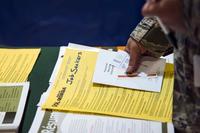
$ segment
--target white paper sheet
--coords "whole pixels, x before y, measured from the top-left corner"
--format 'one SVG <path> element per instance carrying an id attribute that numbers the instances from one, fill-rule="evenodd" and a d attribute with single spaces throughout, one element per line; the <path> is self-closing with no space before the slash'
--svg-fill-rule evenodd
<path id="1" fill-rule="evenodd" d="M 117 52 L 107 51 L 103 50 L 105 51 L 100 51 L 98 57 L 96 64 L 96 66 L 93 78 L 93 82 L 96 83 L 104 84 L 122 87 L 133 89 L 144 90 L 149 91 L 160 92 L 161 87 L 162 83 L 165 65 L 165 59 L 149 57 L 148 56 L 142 57 L 137 73 L 141 73 L 142 72 L 146 74 L 151 74 L 156 72 L 157 76 L 142 76 L 142 75 L 134 77 L 118 77 L 118 75 L 125 75 L 126 70 L 128 66 L 129 56 L 126 52 Z"/>
<path id="2" fill-rule="evenodd" d="M 80 114 L 71 113 L 51 112 L 41 110 L 41 108 L 38 108 L 37 112 L 31 127 L 29 131 L 29 133 L 41 132 L 62 133 L 162 133 L 163 131 L 163 127 L 162 129 L 163 124 L 160 122 L 149 121 L 143 120 L 131 119 L 115 117 L 103 116 L 94 115 Z M 164 132 L 169 133 L 174 133 L 173 128 L 173 124 L 171 123 L 167 123 L 167 130 L 169 131 L 164 131 Z"/>

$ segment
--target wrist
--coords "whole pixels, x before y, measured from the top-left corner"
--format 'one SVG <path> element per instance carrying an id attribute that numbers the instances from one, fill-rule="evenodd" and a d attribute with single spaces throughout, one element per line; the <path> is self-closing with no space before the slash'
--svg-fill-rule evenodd
<path id="1" fill-rule="evenodd" d="M 133 38 L 131 38 L 135 43 L 138 48 L 139 53 L 142 55 L 146 53 L 147 51 L 141 44 L 141 42 L 139 42 Z"/>

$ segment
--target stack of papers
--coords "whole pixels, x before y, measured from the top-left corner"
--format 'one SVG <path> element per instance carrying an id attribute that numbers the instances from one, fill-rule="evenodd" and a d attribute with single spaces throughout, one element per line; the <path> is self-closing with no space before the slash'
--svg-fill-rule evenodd
<path id="1" fill-rule="evenodd" d="M 121 118 L 119 117 L 103 116 L 91 114 L 90 115 L 86 114 L 71 113 L 53 112 L 41 110 L 41 108 L 38 108 L 38 109 L 31 128 L 28 133 L 33 133 L 37 132 L 42 133 L 42 132 L 61 133 L 113 133 L 174 133 L 173 130 L 173 124 L 171 123 L 163 123 L 154 121 L 150 121 L 133 119 Z"/>
<path id="2" fill-rule="evenodd" d="M 4 83 L 21 82 L 27 81 L 27 79 L 35 63 L 40 52 L 40 49 L 0 49 L 0 83 Z"/>
<path id="3" fill-rule="evenodd" d="M 24 82 L 26 83 L 0 83 L 0 132 L 4 132 L 9 133 L 18 132 L 18 130 L 22 117 L 24 110 L 27 97 L 29 88 L 29 82 Z"/>
<path id="4" fill-rule="evenodd" d="M 140 77 L 147 82 L 152 80 L 154 84 L 158 83 L 157 88 L 141 88 L 141 86 L 134 88 L 130 86 L 131 90 L 126 88 L 130 87 L 118 87 L 122 85 L 120 85 L 105 83 L 106 85 L 102 82 L 101 84 L 93 83 L 94 79 L 94 73 L 98 71 L 100 68 L 96 67 L 101 52 L 104 54 L 110 54 L 115 53 L 107 59 L 111 59 L 116 56 L 116 52 L 108 51 L 95 48 L 82 46 L 74 44 L 69 44 L 68 47 L 61 47 L 57 63 L 49 81 L 50 84 L 48 89 L 41 97 L 41 99 L 38 105 L 38 110 L 31 128 L 30 132 L 45 130 L 43 121 L 46 121 L 46 128 L 49 124 L 45 119 L 49 118 L 49 122 L 54 124 L 52 131 L 63 132 L 61 131 L 70 132 L 100 132 L 106 132 L 119 130 L 116 125 L 121 125 L 120 131 L 125 132 L 135 132 L 149 133 L 151 132 L 162 133 L 162 122 L 166 122 L 170 123 L 172 118 L 172 103 L 173 81 L 173 65 L 167 64 L 165 66 L 165 60 L 162 59 L 156 60 L 158 64 L 160 63 L 159 67 L 145 71 L 143 73 L 155 72 L 157 73 L 156 77 Z M 126 71 L 124 65 L 111 64 L 115 66 L 117 71 L 114 70 L 113 73 Z M 44 109 L 52 110 L 54 112 L 42 111 L 40 107 Z M 115 75 L 114 79 L 117 78 L 115 74 L 110 77 L 102 77 L 105 79 L 112 79 L 110 78 Z M 169 123 L 169 129 L 173 129 L 173 125 Z M 101 66 L 105 69 L 105 63 Z M 76 114 L 70 113 L 68 112 L 76 112 Z M 168 130 L 168 132 L 173 132 L 173 130 Z M 141 66 L 140 70 L 144 70 Z M 112 116 L 120 116 L 118 117 L 110 117 Z M 101 113 L 101 116 L 96 115 Z M 149 90 L 147 91 L 140 91 L 142 90 Z M 123 73 L 117 73 L 118 75 Z M 124 118 L 118 118 L 120 117 L 126 117 Z M 146 64 L 144 64 L 145 68 Z M 63 126 L 68 125 L 70 126 Z"/>
<path id="5" fill-rule="evenodd" d="M 29 75 L 33 67 L 40 52 L 40 49 L 11 49 L 1 48 L 0 51 L 0 104 L 0 132 L 7 132 L 5 133 L 14 132 L 18 132 L 19 125 L 20 125 L 24 110 L 27 97 L 29 88 L 29 82 L 26 82 Z"/>

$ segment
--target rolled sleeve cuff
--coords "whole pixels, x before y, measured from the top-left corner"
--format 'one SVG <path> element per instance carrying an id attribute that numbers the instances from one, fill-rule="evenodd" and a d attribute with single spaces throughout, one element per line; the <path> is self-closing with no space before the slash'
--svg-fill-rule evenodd
<path id="1" fill-rule="evenodd" d="M 139 42 L 143 39 L 143 38 L 148 32 L 152 27 L 153 29 L 153 27 L 156 23 L 156 19 L 153 17 L 144 17 L 144 18 L 136 27 L 130 35 L 131 38 Z"/>

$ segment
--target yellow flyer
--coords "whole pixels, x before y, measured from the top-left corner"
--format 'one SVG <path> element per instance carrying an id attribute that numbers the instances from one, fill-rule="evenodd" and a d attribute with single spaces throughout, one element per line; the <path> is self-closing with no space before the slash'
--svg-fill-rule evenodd
<path id="1" fill-rule="evenodd" d="M 8 83 L 9 82 L 22 82 L 26 81 L 33 67 L 40 52 L 40 49 L 2 49 L 4 48 L 0 49 L 0 82 Z"/>
<path id="2" fill-rule="evenodd" d="M 133 90 L 117 87 L 108 86 L 96 84 L 92 84 L 92 80 L 98 53 L 89 51 L 77 50 L 67 48 L 61 66 L 57 75 L 56 80 L 46 101 L 41 108 L 45 109 L 49 109 L 61 111 L 69 111 L 76 112 L 93 113 L 116 116 L 131 118 L 136 118 L 140 119 L 153 120 L 164 122 L 170 122 L 172 119 L 172 97 L 174 77 L 173 69 L 173 65 L 167 64 L 166 66 L 165 75 L 163 83 L 161 92 L 159 93 L 136 90 Z"/>

